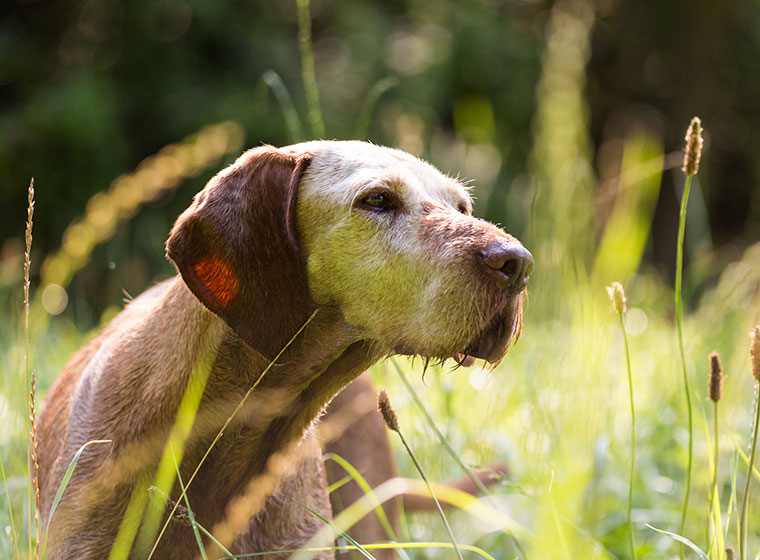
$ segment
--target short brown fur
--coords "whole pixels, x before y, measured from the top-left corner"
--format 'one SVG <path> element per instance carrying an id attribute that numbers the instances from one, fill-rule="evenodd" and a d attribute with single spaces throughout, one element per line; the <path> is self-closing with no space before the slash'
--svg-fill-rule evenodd
<path id="1" fill-rule="evenodd" d="M 278 352 L 293 339 L 212 450 L 187 493 L 197 521 L 205 527 L 219 529 L 233 553 L 285 550 L 303 546 L 324 524 L 302 506 L 331 518 L 323 461 L 312 427 L 329 401 L 371 364 L 394 351 L 386 343 L 366 337 L 366 327 L 349 324 L 339 306 L 315 304 L 310 292 L 296 215 L 301 185 L 314 157 L 307 149 L 262 147 L 245 153 L 237 162 L 214 177 L 177 221 L 166 245 L 180 275 L 151 288 L 133 302 L 69 362 L 51 390 L 39 419 L 40 511 L 47 512 L 72 455 L 87 441 L 107 438 L 113 442 L 89 447 L 82 456 L 49 529 L 48 558 L 107 558 L 133 492 L 147 492 L 186 390 L 200 364 L 207 363 L 208 377 L 179 469 L 182 479 L 187 482 L 221 426 Z M 456 218 L 460 226 L 446 225 L 447 216 L 428 224 L 432 239 L 451 238 L 447 250 L 456 250 L 457 236 L 464 236 L 468 251 L 504 233 L 493 226 L 470 217 Z M 170 521 L 153 557 L 186 560 L 199 552 L 190 526 Z M 367 438 L 377 442 L 379 482 L 394 473 L 385 432 L 372 418 L 344 435 L 352 440 Z M 520 315 L 522 296 L 500 296 L 496 282 L 483 279 L 478 305 L 504 307 L 482 311 L 482 330 L 495 313 Z M 130 557 L 145 558 L 154 540 L 138 535 Z M 331 444 L 350 460 L 359 460 L 346 439 Z M 358 527 L 356 534 L 367 540 L 386 538 L 373 528 Z M 249 495 L 261 480 L 269 484 L 263 496 Z M 344 398 L 369 388 L 362 380 Z M 299 336 L 292 336 L 317 309 L 317 313 Z M 311 190 L 322 176 L 317 172 L 309 176 Z M 391 518 L 396 519 L 396 504 L 387 505 Z M 332 552 L 319 553 L 319 559 L 333 558 Z M 170 499 L 180 498 L 176 483 Z M 287 468 L 276 467 L 284 456 Z"/>

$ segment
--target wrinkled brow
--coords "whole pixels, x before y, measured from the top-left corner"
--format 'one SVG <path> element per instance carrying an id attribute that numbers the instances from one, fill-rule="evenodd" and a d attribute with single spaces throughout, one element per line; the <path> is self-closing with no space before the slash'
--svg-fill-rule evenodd
<path id="1" fill-rule="evenodd" d="M 409 184 L 409 182 L 397 174 L 385 175 L 375 175 L 364 175 L 357 178 L 352 184 L 353 198 L 360 194 L 386 189 L 399 196 L 410 189 L 414 189 Z"/>

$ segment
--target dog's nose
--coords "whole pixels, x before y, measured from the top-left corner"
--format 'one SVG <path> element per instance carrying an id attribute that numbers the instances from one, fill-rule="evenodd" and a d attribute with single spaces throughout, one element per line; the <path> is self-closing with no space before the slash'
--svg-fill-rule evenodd
<path id="1" fill-rule="evenodd" d="M 514 293 L 517 293 L 524 289 L 534 268 L 534 261 L 531 253 L 518 243 L 501 240 L 495 240 L 480 251 L 484 262 L 488 267 L 499 274 L 506 280 L 508 289 Z"/>

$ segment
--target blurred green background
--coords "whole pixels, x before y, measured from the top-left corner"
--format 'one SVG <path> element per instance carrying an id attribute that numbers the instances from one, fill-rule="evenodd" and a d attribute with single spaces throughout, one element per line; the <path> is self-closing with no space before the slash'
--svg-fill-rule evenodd
<path id="1" fill-rule="evenodd" d="M 301 115 L 306 115 L 297 39 L 295 2 L 158 0 L 121 2 L 114 0 L 60 1 L 8 0 L 0 9 L 0 230 L 3 255 L 19 256 L 27 183 L 34 175 L 39 193 L 35 248 L 42 256 L 56 249 L 68 224 L 83 215 L 88 198 L 148 156 L 211 123 L 233 119 L 244 129 L 244 147 L 267 143 L 281 145 L 313 137 L 306 120 L 298 138 L 292 137 L 274 96 L 261 78 L 268 69 L 280 75 Z M 530 159 L 538 126 L 537 95 L 553 2 L 522 0 L 312 2 L 314 55 L 328 138 L 356 138 L 362 108 L 378 79 L 395 78 L 381 98 L 360 138 L 406 149 L 451 172 L 474 180 L 479 213 L 523 238 L 531 215 L 530 186 L 538 171 Z M 605 222 L 605 185 L 619 166 L 620 141 L 640 128 L 664 145 L 665 154 L 681 149 L 684 128 L 690 117 L 699 113 L 708 131 L 708 149 L 700 176 L 703 237 L 734 253 L 760 235 L 760 192 L 754 188 L 758 177 L 756 121 L 760 118 L 760 6 L 755 2 L 636 2 L 579 0 L 570 4 L 585 14 L 573 52 L 559 53 L 577 59 L 576 85 L 546 84 L 553 95 L 582 94 L 580 137 L 569 137 L 588 158 L 598 185 L 594 193 L 597 226 Z M 104 282 L 135 292 L 169 269 L 161 255 L 161 243 L 173 219 L 215 169 L 204 169 L 197 178 L 151 201 L 147 210 L 116 231 L 117 246 L 96 253 L 74 282 L 84 286 L 95 317 L 114 296 L 104 292 Z M 645 258 L 664 274 L 672 274 L 677 189 L 682 178 L 677 170 L 667 169 L 662 178 Z M 575 64 L 558 62 L 560 72 Z M 568 111 L 560 98 L 557 111 Z"/>
<path id="2" fill-rule="evenodd" d="M 686 534 L 715 559 L 723 558 L 707 528 L 711 410 L 705 400 L 707 353 L 720 350 L 729 376 L 722 419 L 720 487 L 726 544 L 736 545 L 736 487 L 742 488 L 753 397 L 746 333 L 760 315 L 760 193 L 760 136 L 760 3 L 755 1 L 477 0 L 312 1 L 313 55 L 327 138 L 357 138 L 404 149 L 454 175 L 473 180 L 476 211 L 519 237 L 537 258 L 522 338 L 496 372 L 434 370 L 423 385 L 414 371 L 415 386 L 466 461 L 480 466 L 507 458 L 511 466 L 509 481 L 498 491 L 505 511 L 530 529 L 521 546 L 455 512 L 454 531 L 500 558 L 628 558 L 625 518 L 630 421 L 622 339 L 603 286 L 622 281 L 627 291 L 639 434 L 634 517 L 639 558 L 668 558 L 678 554 L 673 542 L 643 524 L 678 530 L 685 465 L 685 407 L 673 320 L 672 286 L 684 132 L 691 116 L 700 115 L 706 130 L 702 165 L 691 192 L 686 236 L 685 337 L 695 405 L 695 482 Z M 0 7 L 0 307 L 10 319 L 0 324 L 0 419 L 9 430 L 0 433 L 0 455 L 10 473 L 8 495 L 18 521 L 25 505 L 22 281 L 27 185 L 35 177 L 36 203 L 32 260 L 32 357 L 42 395 L 67 359 L 131 296 L 173 273 L 162 247 L 173 220 L 211 176 L 245 148 L 265 143 L 283 145 L 314 137 L 302 78 L 296 1 L 118 0 L 55 1 L 7 0 Z M 376 366 L 375 381 L 388 388 L 411 440 L 436 479 L 458 474 L 389 367 Z M 446 538 L 443 532 L 412 518 L 407 533 L 414 539 Z M 9 524 L 8 508 L 0 504 L 0 526 Z M 402 473 L 413 476 L 411 464 L 400 454 Z M 760 543 L 756 529 L 749 539 L 756 552 Z"/>

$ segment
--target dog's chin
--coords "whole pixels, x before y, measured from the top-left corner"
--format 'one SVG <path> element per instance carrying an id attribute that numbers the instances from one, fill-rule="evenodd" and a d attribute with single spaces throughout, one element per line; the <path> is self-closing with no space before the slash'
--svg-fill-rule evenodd
<path id="1" fill-rule="evenodd" d="M 442 362 L 448 359 L 452 359 L 460 366 L 468 367 L 473 365 L 476 359 L 482 359 L 495 367 L 504 357 L 512 344 L 519 338 L 522 327 L 522 297 L 513 300 L 493 318 L 486 328 L 477 334 L 464 346 L 447 355 L 428 356 L 401 346 L 395 348 L 396 353 L 406 355 L 416 355 L 426 358 L 438 359 Z"/>
<path id="2" fill-rule="evenodd" d="M 522 324 L 521 315 L 508 313 L 495 319 L 488 328 L 474 338 L 454 359 L 462 366 L 470 366 L 479 358 L 491 364 L 496 365 L 503 359 L 511 345 L 519 337 Z"/>

